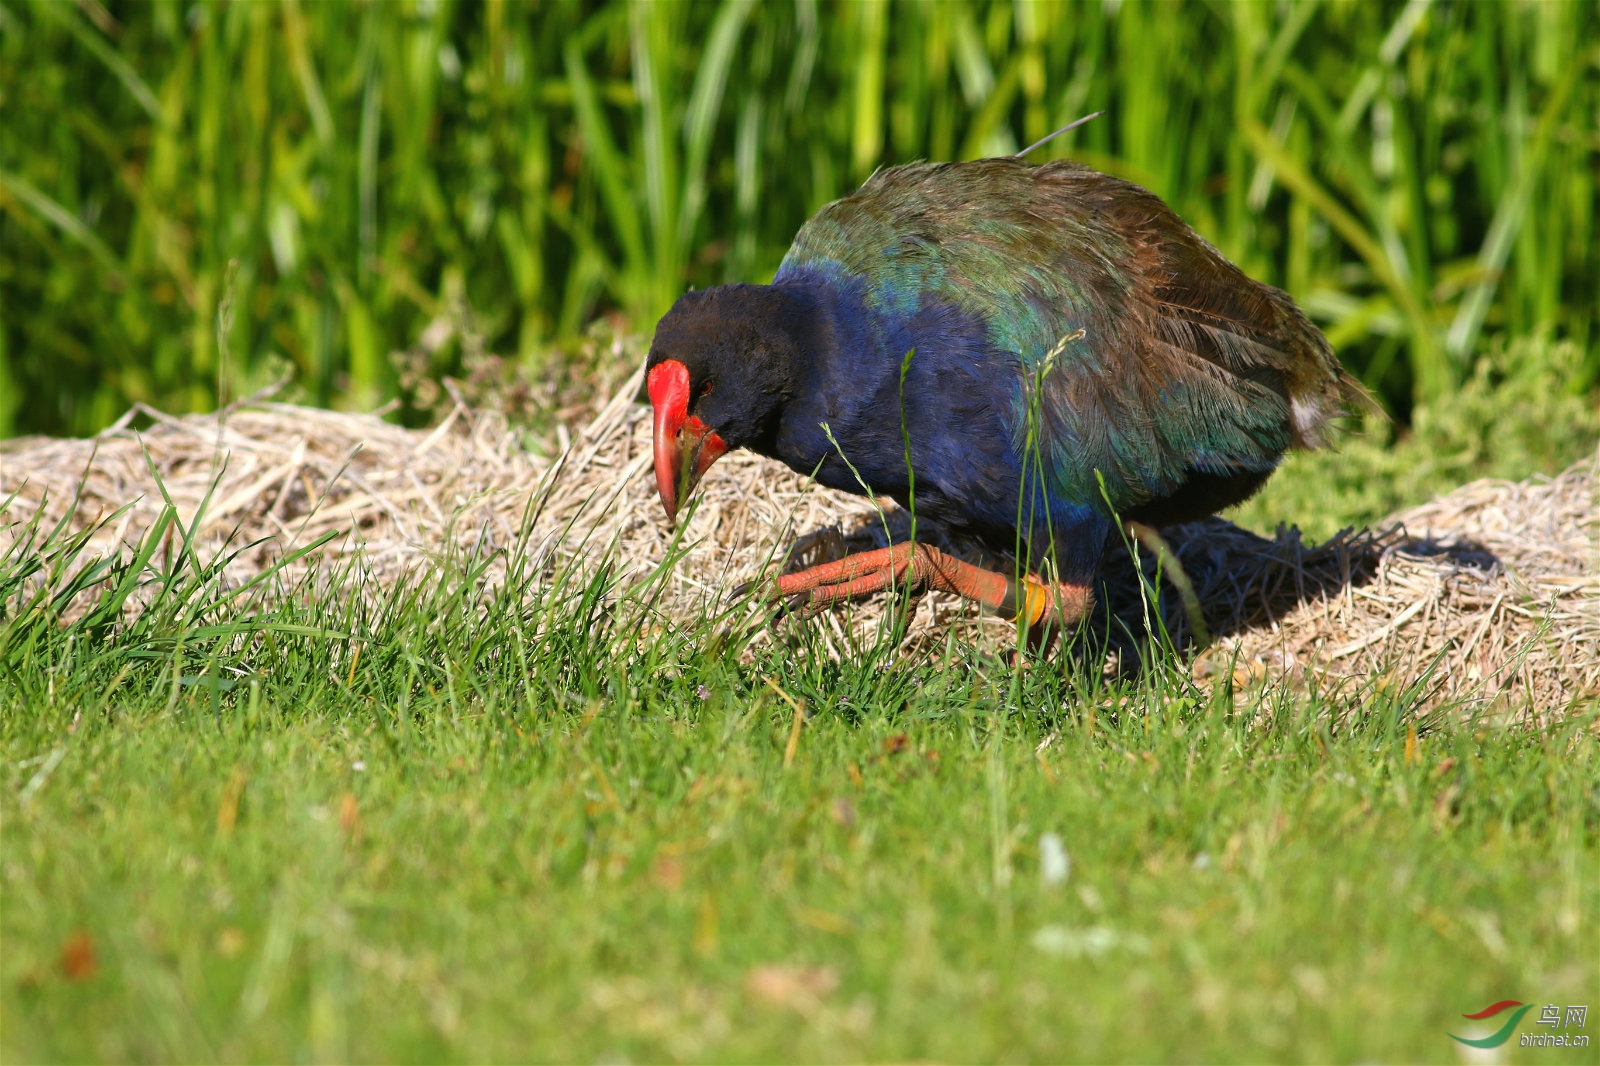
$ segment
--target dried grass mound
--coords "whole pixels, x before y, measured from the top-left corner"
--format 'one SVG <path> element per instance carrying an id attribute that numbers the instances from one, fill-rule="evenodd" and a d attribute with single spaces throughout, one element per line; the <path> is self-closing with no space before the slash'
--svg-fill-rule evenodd
<path id="1" fill-rule="evenodd" d="M 69 530 L 95 529 L 89 553 L 129 556 L 170 499 L 186 529 L 200 516 L 195 546 L 204 558 L 231 546 L 260 542 L 232 563 L 232 578 L 247 581 L 283 556 L 331 534 L 334 539 L 302 561 L 298 569 L 353 555 L 378 587 L 436 566 L 450 548 L 496 550 L 525 541 L 550 570 L 567 560 L 587 566 L 609 549 L 621 565 L 620 581 L 640 580 L 654 569 L 672 545 L 650 473 L 650 411 L 632 402 L 642 376 L 636 373 L 597 414 L 550 456 L 529 449 L 503 416 L 458 404 L 437 428 L 407 431 L 373 416 L 258 401 L 242 403 L 217 415 L 170 416 L 140 405 L 92 440 L 27 438 L 0 443 L 0 500 L 13 496 L 0 523 L 1 552 L 36 515 L 51 523 L 67 516 Z M 840 522 L 852 525 L 875 513 L 870 502 L 816 488 L 785 468 L 744 452 L 720 461 L 697 491 L 695 510 L 681 537 L 695 548 L 675 567 L 660 603 L 667 615 L 689 618 L 740 581 L 755 577 L 793 533 Z"/>
<path id="2" fill-rule="evenodd" d="M 1273 622 L 1249 628 L 1211 654 L 1234 653 L 1249 671 L 1358 680 L 1372 679 L 1392 688 L 1413 688 L 1421 706 L 1464 700 L 1502 717 L 1524 718 L 1536 724 L 1575 705 L 1600 699 L 1600 510 L 1597 506 L 1599 455 L 1552 478 L 1539 477 L 1518 483 L 1484 479 L 1391 517 L 1352 554 L 1353 579 L 1306 601 Z"/>
<path id="3" fill-rule="evenodd" d="M 503 417 L 459 404 L 437 428 L 405 430 L 376 417 L 254 401 L 214 415 L 173 417 L 140 406 L 95 439 L 23 439 L 0 444 L 0 498 L 13 497 L 0 522 L 0 552 L 34 515 L 94 531 L 90 552 L 130 554 L 170 497 L 186 527 L 200 513 L 200 554 L 259 541 L 233 562 L 233 580 L 245 581 L 284 555 L 329 534 L 333 539 L 297 566 L 354 557 L 378 587 L 435 568 L 451 548 L 495 550 L 525 543 L 543 567 L 588 566 L 610 551 L 624 584 L 647 576 L 672 547 L 650 476 L 650 411 L 633 403 L 638 374 L 553 456 L 530 450 Z M 1376 531 L 1346 532 L 1322 544 L 1306 544 L 1293 528 L 1266 539 L 1217 519 L 1171 529 L 1128 552 L 1111 551 L 1092 626 L 1110 641 L 1116 662 L 1135 663 L 1155 639 L 1187 648 L 1212 641 L 1193 661 L 1196 681 L 1387 684 L 1412 690 L 1417 707 L 1461 700 L 1533 719 L 1600 696 L 1600 526 L 1595 503 L 1597 457 L 1558 476 L 1517 483 L 1482 481 L 1395 516 Z M 718 463 L 704 479 L 681 543 L 690 547 L 668 579 L 659 607 L 669 618 L 690 618 L 728 599 L 729 589 L 777 565 L 797 566 L 907 537 L 910 523 L 904 511 L 817 487 L 770 460 L 736 452 Z M 908 646 L 959 637 L 1002 644 L 1013 639 L 1011 627 L 948 597 L 932 593 L 917 601 L 907 636 Z M 827 612 L 812 621 L 838 647 L 882 618 L 882 600 Z M 1196 592 L 1188 608 L 1169 579 L 1175 561 Z M 924 528 L 919 534 L 970 558 L 974 548 Z"/>

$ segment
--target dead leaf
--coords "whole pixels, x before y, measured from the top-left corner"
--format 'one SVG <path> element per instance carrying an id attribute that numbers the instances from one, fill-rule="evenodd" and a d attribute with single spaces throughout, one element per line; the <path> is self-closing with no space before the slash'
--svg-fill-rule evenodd
<path id="1" fill-rule="evenodd" d="M 697 918 L 693 942 L 693 947 L 697 955 L 705 958 L 716 954 L 718 942 L 718 908 L 711 896 L 708 894 L 703 897 Z"/>
<path id="2" fill-rule="evenodd" d="M 242 767 L 235 766 L 226 785 L 219 805 L 216 824 L 217 834 L 225 839 L 230 836 L 236 825 L 243 791 L 248 777 Z"/>
<path id="3" fill-rule="evenodd" d="M 672 857 L 658 857 L 652 868 L 652 879 L 658 887 L 668 891 L 675 891 L 682 887 L 684 876 L 684 868 L 682 863 Z"/>
<path id="4" fill-rule="evenodd" d="M 224 956 L 231 958 L 239 954 L 244 948 L 246 941 L 243 931 L 234 925 L 224 928 L 219 936 L 217 944 L 217 951 Z"/>
<path id="5" fill-rule="evenodd" d="M 850 920 L 838 914 L 818 908 L 806 906 L 798 906 L 795 910 L 795 917 L 802 923 L 825 932 L 841 935 L 851 932 L 854 927 Z"/>
<path id="6" fill-rule="evenodd" d="M 771 1006 L 792 1009 L 804 1014 L 813 1010 L 837 989 L 838 981 L 835 971 L 829 966 L 811 967 L 777 964 L 756 966 L 748 972 L 745 979 L 745 990 L 751 997 Z"/>
<path id="7" fill-rule="evenodd" d="M 360 827 L 360 817 L 357 799 L 354 794 L 346 792 L 341 798 L 339 812 L 339 823 L 341 828 L 347 835 L 352 836 L 356 834 Z"/>
<path id="8" fill-rule="evenodd" d="M 87 981 L 93 978 L 98 970 L 98 959 L 94 940 L 88 932 L 80 929 L 72 933 L 64 940 L 61 948 L 60 963 L 62 971 L 69 980 L 78 981 Z"/>

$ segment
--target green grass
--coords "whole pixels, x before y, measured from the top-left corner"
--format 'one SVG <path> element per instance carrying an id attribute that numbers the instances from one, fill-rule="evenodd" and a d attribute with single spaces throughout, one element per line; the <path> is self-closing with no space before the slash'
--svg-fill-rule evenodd
<path id="1" fill-rule="evenodd" d="M 1595 1005 L 1600 804 L 1593 704 L 1548 709 L 1543 729 L 1508 729 L 1455 714 L 1415 714 L 1414 693 L 1361 686 L 1334 692 L 1195 690 L 1167 656 L 1138 679 L 1111 682 L 1061 661 L 1021 670 L 960 645 L 904 661 L 876 644 L 839 663 L 820 656 L 802 626 L 774 646 L 746 648 L 739 624 L 709 619 L 642 638 L 651 592 L 517 564 L 499 590 L 482 587 L 486 558 L 446 558 L 438 574 L 364 601 L 351 573 L 323 573 L 320 585 L 230 590 L 175 530 L 170 564 L 154 529 L 143 564 L 73 578 L 79 553 L 43 529 L 0 562 L 0 892 L 0 1050 L 6 1060 L 310 1060 L 1452 1060 L 1462 1014 L 1500 999 Z M 1041 835 L 1059 834 L 1072 860 L 1065 884 L 1041 879 Z M 35 563 L 83 598 L 71 616 L 24 578 Z M 1593 1061 L 1593 1051 L 1518 1051 L 1511 1061 Z M 813 711 L 794 739 L 792 697 Z M 128 595 L 150 602 L 137 617 L 120 609 Z"/>
<path id="2" fill-rule="evenodd" d="M 4 0 L 0 27 L 0 432 L 93 433 L 140 399 L 173 411 L 204 410 L 292 371 L 310 401 L 350 406 L 403 398 L 398 418 L 425 419 L 407 374 L 469 374 L 486 350 L 540 370 L 598 313 L 621 313 L 643 332 L 686 286 L 768 278 L 803 220 L 885 163 L 1009 153 L 1090 110 L 1108 113 L 1034 156 L 1072 156 L 1151 187 L 1248 272 L 1290 291 L 1326 330 L 1341 356 L 1406 424 L 1412 403 L 1452 396 L 1496 337 L 1541 334 L 1576 346 L 1569 393 L 1591 392 L 1600 374 L 1594 312 L 1600 292 L 1595 221 L 1600 10 L 1593 3 L 1382 3 L 933 2 L 482 3 L 86 3 Z M 234 336 L 222 352 L 212 329 L 231 261 L 238 259 Z M 417 340 L 440 319 L 458 327 L 446 344 L 422 352 Z"/>

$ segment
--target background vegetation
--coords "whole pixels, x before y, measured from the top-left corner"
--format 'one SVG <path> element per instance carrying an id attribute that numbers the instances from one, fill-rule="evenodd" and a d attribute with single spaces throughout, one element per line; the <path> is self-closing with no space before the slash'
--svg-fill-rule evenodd
<path id="1" fill-rule="evenodd" d="M 1600 139 L 1600 8 L 1588 3 L 975 3 L 708 2 L 704 3 L 217 3 L 2 0 L 0 25 L 0 432 L 90 433 L 140 399 L 174 410 L 203 409 L 293 368 L 309 401 L 362 406 L 403 395 L 402 418 L 426 419 L 430 378 L 473 373 L 494 352 L 506 373 L 554 376 L 574 365 L 559 355 L 597 314 L 620 314 L 614 328 L 643 331 L 686 285 L 768 277 L 802 220 L 885 162 L 1009 153 L 1074 117 L 1104 107 L 1107 116 L 1053 143 L 1036 158 L 1072 156 L 1150 186 L 1252 274 L 1288 288 L 1325 327 L 1344 358 L 1406 423 L 1414 403 L 1454 395 L 1497 335 L 1540 338 L 1558 356 L 1537 368 L 1563 395 L 1584 396 L 1600 370 L 1595 175 Z M 215 324 L 236 258 L 227 359 L 220 358 Z"/>

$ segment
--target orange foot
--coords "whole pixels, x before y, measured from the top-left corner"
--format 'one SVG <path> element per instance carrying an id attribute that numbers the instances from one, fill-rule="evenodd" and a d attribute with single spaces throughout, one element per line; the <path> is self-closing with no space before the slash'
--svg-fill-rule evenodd
<path id="1" fill-rule="evenodd" d="M 930 546 L 913 542 L 857 554 L 777 579 L 778 596 L 797 600 L 796 606 L 815 608 L 855 597 L 867 595 L 904 581 L 914 591 L 934 589 L 951 593 L 979 603 L 1008 619 L 1022 614 L 1031 630 L 1049 616 L 1058 627 L 1074 626 L 1089 610 L 1092 595 L 1086 585 L 1044 581 L 1031 574 L 1020 582 L 1013 577 L 966 563 Z"/>

